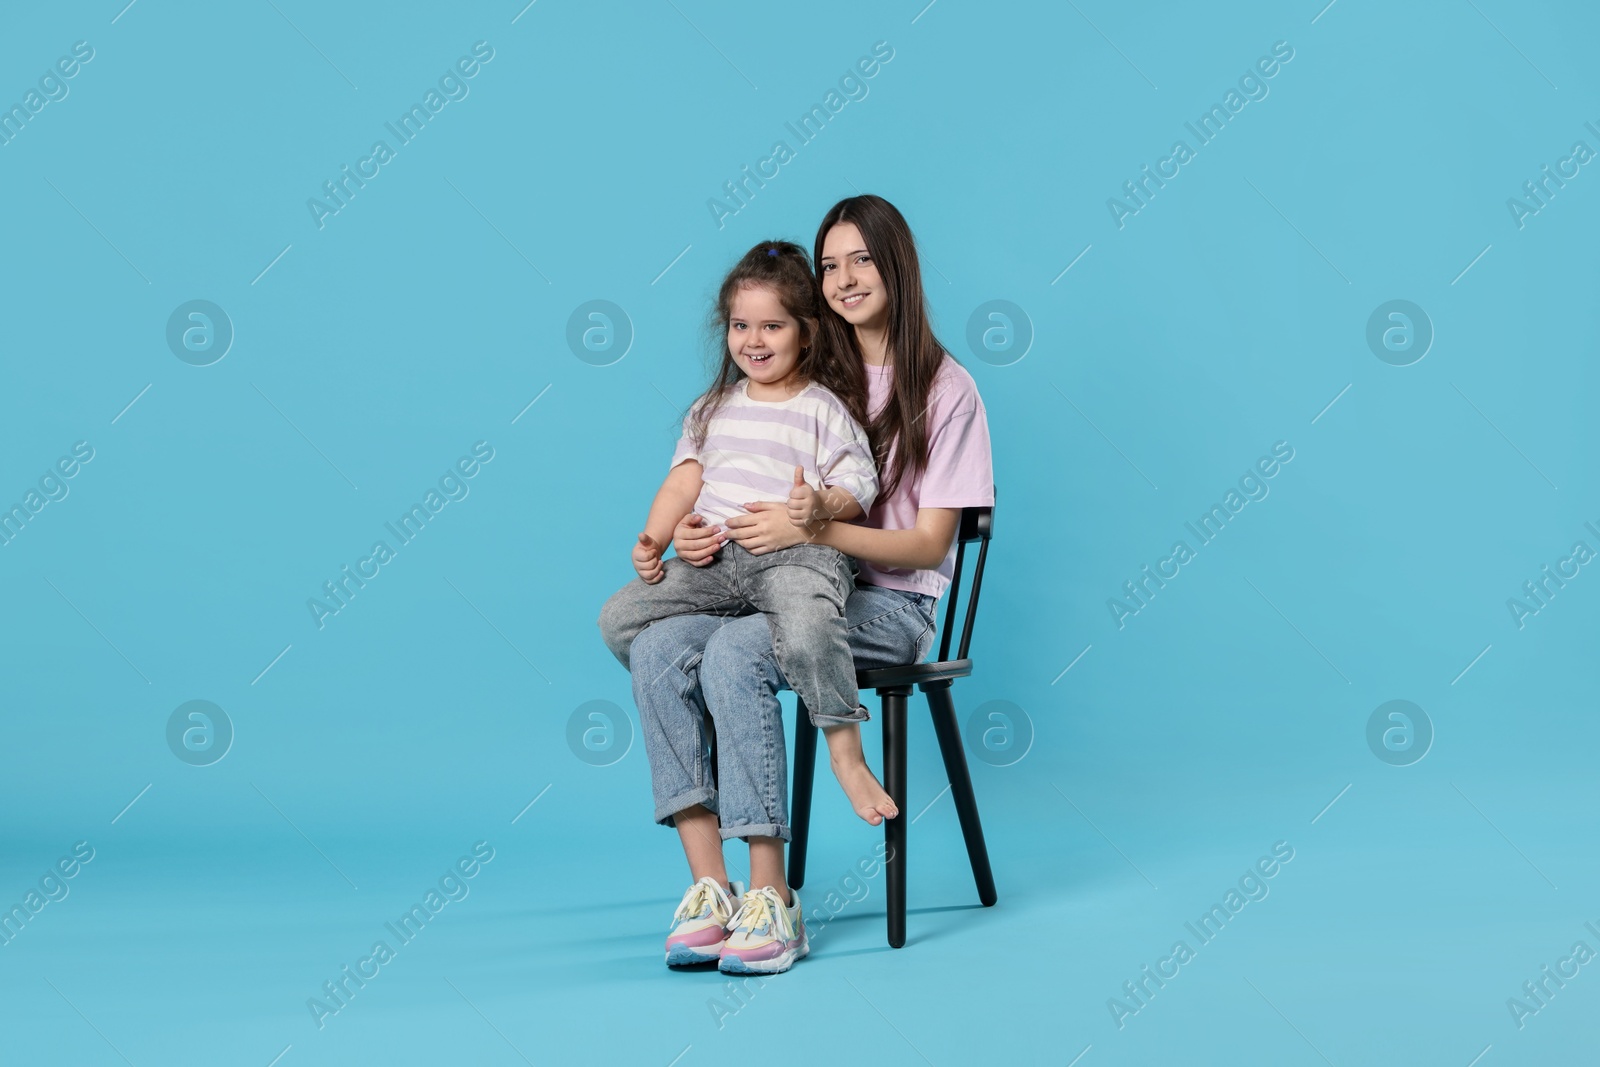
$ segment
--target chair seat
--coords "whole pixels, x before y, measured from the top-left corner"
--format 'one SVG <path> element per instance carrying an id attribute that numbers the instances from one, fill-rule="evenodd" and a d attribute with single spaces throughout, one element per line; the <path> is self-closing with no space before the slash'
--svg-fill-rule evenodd
<path id="1" fill-rule="evenodd" d="M 969 658 L 949 661 L 915 664 L 887 668 L 857 671 L 857 685 L 863 689 L 881 689 L 886 687 L 943 681 L 969 676 L 972 672 L 972 663 Z"/>

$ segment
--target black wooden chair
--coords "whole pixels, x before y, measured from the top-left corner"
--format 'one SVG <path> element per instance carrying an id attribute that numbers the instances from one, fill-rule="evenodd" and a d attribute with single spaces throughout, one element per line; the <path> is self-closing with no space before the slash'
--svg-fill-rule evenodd
<path id="1" fill-rule="evenodd" d="M 969 649 L 992 526 L 992 507 L 971 507 L 961 510 L 954 579 L 948 593 L 938 661 L 858 672 L 858 686 L 875 690 L 881 699 L 884 785 L 901 815 L 884 823 L 887 852 L 885 859 L 888 941 L 893 948 L 903 947 L 906 937 L 906 841 L 911 814 L 908 810 L 906 736 L 908 699 L 916 685 L 927 698 L 981 903 L 992 907 L 997 896 L 950 689 L 954 679 L 972 674 Z M 794 749 L 794 773 L 788 881 L 793 887 L 803 887 L 818 732 L 803 704 L 797 710 Z M 967 544 L 979 542 L 963 625 L 955 659 L 950 654 Z"/>

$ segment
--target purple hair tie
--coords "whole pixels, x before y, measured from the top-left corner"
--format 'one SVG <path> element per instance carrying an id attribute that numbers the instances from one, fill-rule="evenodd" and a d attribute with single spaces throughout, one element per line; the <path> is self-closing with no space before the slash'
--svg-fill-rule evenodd
<path id="1" fill-rule="evenodd" d="M 767 254 L 772 257 L 775 257 L 779 255 L 779 250 L 775 247 L 771 247 L 773 248 L 769 248 Z"/>

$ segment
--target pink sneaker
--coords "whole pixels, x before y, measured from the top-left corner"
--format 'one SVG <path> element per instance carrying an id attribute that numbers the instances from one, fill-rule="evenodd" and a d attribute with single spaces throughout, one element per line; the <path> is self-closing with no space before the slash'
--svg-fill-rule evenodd
<path id="1" fill-rule="evenodd" d="M 727 938 L 727 928 L 735 910 L 730 895 L 712 878 L 708 876 L 700 879 L 687 890 L 674 915 L 673 925 L 666 940 L 666 962 L 668 966 L 685 966 L 716 962 Z M 731 885 L 736 896 L 742 893 L 743 885 L 734 881 Z"/>
<path id="2" fill-rule="evenodd" d="M 784 905 L 776 891 L 768 886 L 744 893 L 738 913 L 734 916 L 719 958 L 719 971 L 732 974 L 773 974 L 785 972 L 798 960 L 808 955 L 809 947 L 801 913 L 801 903 L 797 893 L 791 888 L 792 906 Z"/>

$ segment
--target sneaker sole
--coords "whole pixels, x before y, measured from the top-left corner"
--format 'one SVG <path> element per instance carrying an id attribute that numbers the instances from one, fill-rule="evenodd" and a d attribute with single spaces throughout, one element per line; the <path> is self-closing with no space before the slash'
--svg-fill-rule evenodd
<path id="1" fill-rule="evenodd" d="M 718 962 L 720 972 L 730 974 L 773 974 L 786 972 L 800 959 L 809 954 L 809 942 L 801 942 L 798 946 L 768 960 L 748 962 L 737 956 L 729 954 L 721 956 Z"/>
<path id="2" fill-rule="evenodd" d="M 705 951 L 682 944 L 674 944 L 666 952 L 665 956 L 667 967 L 683 967 L 719 963 L 721 945 L 712 947 L 708 955 Z"/>

